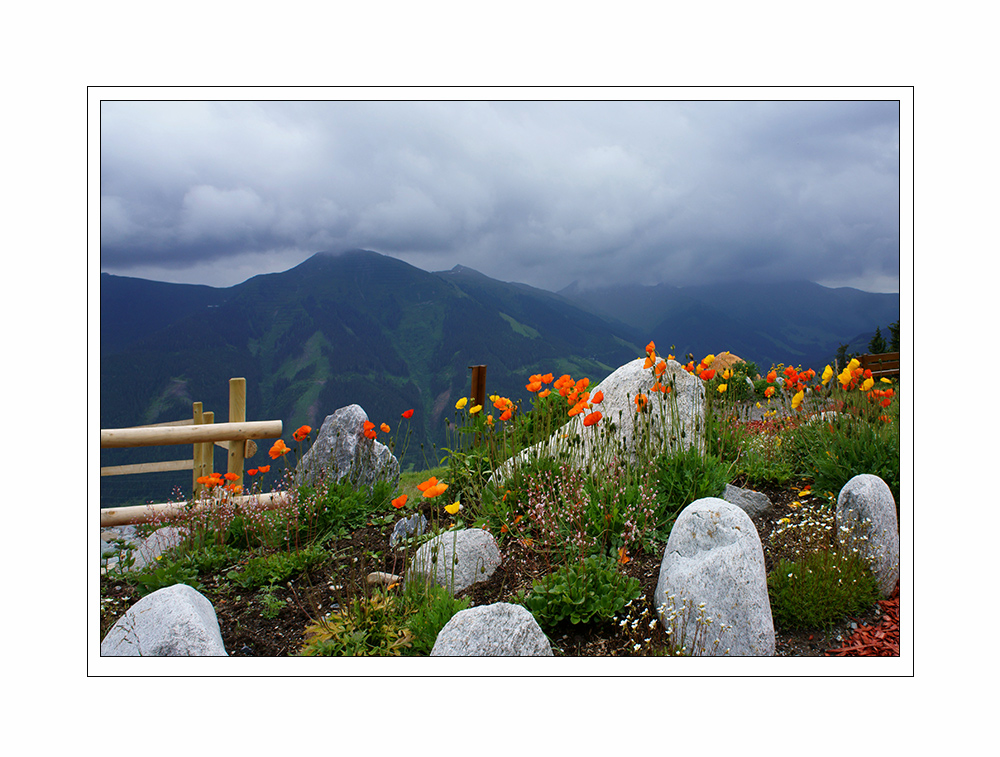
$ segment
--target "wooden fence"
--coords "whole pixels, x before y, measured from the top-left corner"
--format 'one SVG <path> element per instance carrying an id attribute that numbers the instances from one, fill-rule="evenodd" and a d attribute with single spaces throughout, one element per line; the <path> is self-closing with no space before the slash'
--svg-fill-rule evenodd
<path id="1" fill-rule="evenodd" d="M 213 444 L 228 449 L 227 471 L 238 476 L 234 483 L 243 485 L 244 460 L 256 452 L 255 439 L 280 437 L 282 433 L 282 421 L 246 422 L 246 379 L 232 378 L 229 385 L 229 423 L 214 424 L 214 413 L 203 411 L 201 402 L 193 402 L 192 419 L 121 429 L 101 429 L 101 448 L 114 448 L 193 444 L 193 456 L 189 459 L 142 463 L 101 468 L 101 476 L 122 475 L 192 469 L 192 488 L 196 499 L 204 488 L 196 480 L 214 472 Z M 119 510 L 147 510 L 146 506 Z M 102 526 L 106 519 L 102 511 Z"/>

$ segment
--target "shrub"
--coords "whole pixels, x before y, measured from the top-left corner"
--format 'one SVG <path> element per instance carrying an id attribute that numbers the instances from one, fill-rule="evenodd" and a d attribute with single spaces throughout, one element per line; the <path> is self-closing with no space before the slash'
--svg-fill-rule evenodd
<path id="1" fill-rule="evenodd" d="M 525 596 L 523 591 L 517 595 L 518 602 L 527 608 L 543 628 L 551 629 L 566 621 L 575 625 L 595 621 L 610 620 L 625 607 L 629 601 L 637 598 L 641 593 L 641 585 L 637 580 L 620 573 L 614 560 L 606 557 L 592 556 L 581 561 L 564 566 L 533 585 L 532 590 Z"/>
<path id="2" fill-rule="evenodd" d="M 845 616 L 867 610 L 878 598 L 877 582 L 863 561 L 858 556 L 830 550 L 821 550 L 810 554 L 795 563 L 781 560 L 768 576 L 767 581 L 772 613 L 775 625 L 787 630 L 806 628 L 828 628 Z"/>

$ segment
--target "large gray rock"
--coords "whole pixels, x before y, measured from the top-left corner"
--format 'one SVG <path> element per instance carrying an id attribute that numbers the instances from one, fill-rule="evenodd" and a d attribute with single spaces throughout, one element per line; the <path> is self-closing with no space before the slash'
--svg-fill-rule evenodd
<path id="1" fill-rule="evenodd" d="M 386 445 L 363 436 L 363 423 L 369 419 L 364 411 L 359 405 L 351 405 L 339 409 L 325 418 L 314 442 L 300 461 L 294 473 L 294 485 L 316 485 L 321 479 L 333 484 L 345 478 L 357 489 L 371 490 L 377 480 L 388 480 L 394 487 L 399 479 L 399 462 Z"/>
<path id="2" fill-rule="evenodd" d="M 764 515 L 773 509 L 773 504 L 767 495 L 751 490 L 741 488 L 726 484 L 722 499 L 741 508 L 752 518 Z"/>
<path id="3" fill-rule="evenodd" d="M 596 386 L 588 388 L 593 396 L 599 391 L 603 393 L 603 401 L 592 408 L 602 413 L 602 419 L 595 425 L 586 428 L 583 422 L 587 412 L 575 416 L 548 439 L 522 451 L 518 459 L 529 460 L 541 456 L 563 459 L 578 468 L 603 469 L 616 457 L 632 460 L 642 457 L 651 459 L 656 451 L 689 449 L 693 444 L 700 450 L 704 450 L 705 406 L 704 381 L 686 371 L 677 361 L 669 360 L 660 380 L 663 385 L 672 386 L 671 393 L 650 392 L 656 381 L 652 368 L 644 368 L 645 358 L 639 358 L 620 367 Z M 493 481 L 497 485 L 513 471 L 513 461 L 508 461 L 494 474 Z M 635 399 L 638 394 L 645 394 L 648 401 L 644 412 L 637 413 Z"/>
<path id="4" fill-rule="evenodd" d="M 721 655 L 752 656 L 772 656 L 775 650 L 775 636 L 768 594 L 763 550 L 756 530 L 747 513 L 737 506 L 717 498 L 703 498 L 687 506 L 676 520 L 667 543 L 654 596 L 660 619 L 676 645 L 686 647 L 687 653 L 697 656 Z"/>
<path id="5" fill-rule="evenodd" d="M 491 534 L 481 529 L 472 528 L 445 532 L 425 542 L 415 552 L 408 568 L 407 581 L 423 580 L 432 582 L 448 588 L 453 595 L 473 584 L 487 580 L 500 564 L 501 560 L 497 543 Z"/>
<path id="6" fill-rule="evenodd" d="M 134 605 L 114 624 L 102 642 L 100 651 L 102 656 L 228 656 L 224 646 L 217 617 L 212 605 L 201 593 L 184 584 L 177 584 L 149 594 Z"/>
<path id="7" fill-rule="evenodd" d="M 899 538 L 896 505 L 889 486 L 878 476 L 867 474 L 859 474 L 847 482 L 839 494 L 836 509 L 837 540 L 840 547 L 849 551 L 855 551 L 868 562 L 878 582 L 881 597 L 886 598 L 892 594 L 899 577 Z"/>
<path id="8" fill-rule="evenodd" d="M 439 633 L 431 652 L 431 656 L 553 656 L 550 642 L 531 613 L 522 606 L 508 603 L 496 603 L 490 605 L 466 609 L 455 614 Z"/>

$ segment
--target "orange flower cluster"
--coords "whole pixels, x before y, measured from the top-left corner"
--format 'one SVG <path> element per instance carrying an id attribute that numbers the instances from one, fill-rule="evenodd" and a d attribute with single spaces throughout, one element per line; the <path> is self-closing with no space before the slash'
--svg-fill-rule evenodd
<path id="1" fill-rule="evenodd" d="M 710 381 L 715 375 L 716 371 L 710 367 L 715 359 L 715 354 L 709 354 L 699 362 L 697 366 L 691 361 L 683 367 L 688 372 L 696 375 L 704 381 Z M 650 350 L 647 346 L 647 352 Z"/>
<path id="2" fill-rule="evenodd" d="M 443 483 L 439 483 L 436 477 L 431 477 L 431 478 L 417 485 L 418 490 L 420 490 L 425 498 L 431 498 L 441 495 L 448 487 L 448 485 Z"/>
<path id="3" fill-rule="evenodd" d="M 652 368 L 656 379 L 650 390 L 652 392 L 667 394 L 671 392 L 671 386 L 662 384 L 662 376 L 667 366 L 666 360 L 657 357 L 656 352 L 655 343 L 652 341 L 646 345 L 646 358 L 644 362 L 644 368 Z M 635 400 L 638 412 L 644 411 L 648 403 L 648 399 L 645 395 L 639 394 Z M 667 360 L 675 359 L 673 355 L 668 355 Z M 693 371 L 693 364 L 689 364 L 690 367 Z"/>
<path id="4" fill-rule="evenodd" d="M 602 417 L 601 413 L 592 407 L 596 404 L 600 404 L 603 400 L 603 392 L 597 392 L 593 394 L 588 390 L 590 383 L 589 378 L 584 378 L 574 381 L 570 375 L 564 374 L 554 383 L 554 387 L 567 402 L 569 406 L 568 415 L 572 417 L 580 414 L 589 411 L 584 417 L 584 426 L 591 426 L 599 422 Z"/>
<path id="5" fill-rule="evenodd" d="M 263 473 L 267 473 L 270 469 L 270 465 L 264 465 L 257 468 L 253 468 L 246 471 L 247 475 L 252 476 L 256 475 L 258 472 Z"/>
<path id="6" fill-rule="evenodd" d="M 215 472 L 207 476 L 198 477 L 196 481 L 210 489 L 223 485 L 224 481 L 232 482 L 239 478 L 236 474 L 227 472 L 226 474 L 222 474 Z M 242 490 L 241 486 L 230 482 L 225 488 L 233 493 L 237 493 Z"/>

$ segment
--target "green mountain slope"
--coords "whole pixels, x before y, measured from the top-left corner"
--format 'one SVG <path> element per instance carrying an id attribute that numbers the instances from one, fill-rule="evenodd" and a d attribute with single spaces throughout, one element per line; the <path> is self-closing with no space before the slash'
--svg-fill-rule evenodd
<path id="1" fill-rule="evenodd" d="M 282 419 L 287 437 L 302 423 L 318 428 L 326 415 L 347 404 L 360 404 L 372 420 L 396 428 L 402 411 L 414 407 L 413 438 L 403 464 L 423 465 L 425 459 L 435 464 L 445 443 L 445 422 L 457 399 L 469 392 L 471 365 L 487 364 L 487 390 L 517 399 L 524 398 L 526 378 L 534 372 L 568 372 L 597 381 L 637 354 L 636 339 L 626 328 L 618 329 L 549 293 L 496 282 L 468 270 L 434 274 L 372 252 L 354 251 L 338 255 L 318 254 L 287 272 L 258 276 L 227 290 L 222 303 L 187 314 L 113 354 L 101 355 L 101 428 L 121 427 L 188 417 L 192 399 L 215 411 L 217 422 L 226 421 L 228 378 L 238 375 L 247 378 L 247 411 L 249 420 Z M 102 505 L 107 506 L 136 496 L 138 475 L 102 481 Z M 155 455 L 149 450 L 102 450 L 102 466 L 175 456 L 161 447 Z M 183 487 L 191 474 L 178 473 L 177 479 Z"/>

